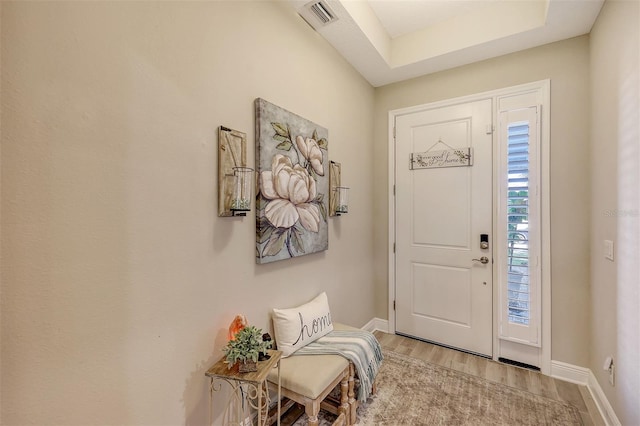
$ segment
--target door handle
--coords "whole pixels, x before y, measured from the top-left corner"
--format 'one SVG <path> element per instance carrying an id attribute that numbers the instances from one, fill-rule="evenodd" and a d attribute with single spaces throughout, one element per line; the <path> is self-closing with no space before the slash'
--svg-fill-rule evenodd
<path id="1" fill-rule="evenodd" d="M 489 261 L 488 257 L 484 256 L 483 256 L 479 259 L 472 259 L 472 261 L 476 261 L 481 263 L 483 264 L 487 264 Z"/>

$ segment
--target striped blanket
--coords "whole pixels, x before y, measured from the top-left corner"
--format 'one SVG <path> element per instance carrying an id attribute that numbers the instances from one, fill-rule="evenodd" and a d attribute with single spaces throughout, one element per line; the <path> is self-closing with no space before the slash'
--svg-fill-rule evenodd
<path id="1" fill-rule="evenodd" d="M 381 348 L 378 341 L 373 334 L 367 331 L 355 330 L 333 330 L 333 331 L 313 342 L 297 350 L 295 354 L 306 355 L 337 354 L 342 356 L 353 362 L 360 382 L 357 400 L 364 402 L 368 398 L 372 391 L 372 387 L 376 376 L 383 359 Z"/>

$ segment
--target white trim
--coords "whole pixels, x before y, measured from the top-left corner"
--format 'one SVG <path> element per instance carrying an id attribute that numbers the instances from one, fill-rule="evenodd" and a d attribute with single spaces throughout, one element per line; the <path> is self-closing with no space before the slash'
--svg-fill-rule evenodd
<path id="1" fill-rule="evenodd" d="M 379 319 L 381 318 L 374 317 L 361 328 L 361 329 L 372 332 L 377 331 L 381 331 L 387 333 L 389 332 L 389 325 L 387 320 Z"/>
<path id="2" fill-rule="evenodd" d="M 395 318 L 395 255 L 394 251 L 395 239 L 395 180 L 395 117 L 400 114 L 390 110 L 388 128 L 389 133 L 388 156 L 389 160 L 388 193 L 388 254 L 388 332 L 395 333 L 396 329 Z"/>
<path id="3" fill-rule="evenodd" d="M 595 403 L 607 426 L 622 426 L 600 385 L 591 370 L 589 370 L 588 382 L 587 386 Z"/>
<path id="4" fill-rule="evenodd" d="M 485 99 L 493 99 L 494 107 L 494 129 L 497 128 L 497 115 L 496 106 L 498 97 L 529 90 L 540 90 L 543 98 L 542 105 L 550 105 L 550 78 L 530 83 L 421 105 L 392 110 L 388 114 L 388 215 L 389 219 L 388 228 L 388 331 L 394 334 L 396 330 L 394 305 L 395 295 L 395 256 L 393 250 L 395 239 L 395 201 L 393 191 L 395 180 L 395 144 L 394 129 L 396 117 L 430 109 L 459 104 Z M 541 372 L 550 376 L 551 366 L 551 306 L 550 205 L 550 154 L 550 109 L 543 107 L 541 111 L 541 174 L 540 178 L 542 195 L 541 201 L 542 243 L 542 329 Z M 497 357 L 499 344 L 497 319 L 494 314 L 494 358 Z M 494 285 L 494 303 L 497 303 L 497 286 Z M 494 223 L 493 236 L 497 225 Z"/>
<path id="5" fill-rule="evenodd" d="M 555 378 L 576 384 L 587 386 L 588 384 L 589 374 L 592 372 L 588 369 L 559 361 L 551 360 L 551 376 Z"/>
<path id="6" fill-rule="evenodd" d="M 551 368 L 551 312 L 552 308 L 551 291 L 552 286 L 551 267 L 551 234 L 550 211 L 550 142 L 551 138 L 550 129 L 550 87 L 551 83 L 550 78 L 536 83 L 541 87 L 543 99 L 540 115 L 541 122 L 540 131 L 541 144 L 540 149 L 540 176 L 541 194 L 540 203 L 541 225 L 541 259 L 542 265 L 541 288 L 542 295 L 541 302 L 542 311 L 541 320 L 542 334 L 541 363 L 541 373 L 550 374 Z"/>
<path id="7" fill-rule="evenodd" d="M 591 370 L 587 368 L 581 367 L 566 363 L 551 360 L 551 376 L 555 378 L 587 387 L 604 421 L 607 426 L 622 426 L 595 376 Z"/>

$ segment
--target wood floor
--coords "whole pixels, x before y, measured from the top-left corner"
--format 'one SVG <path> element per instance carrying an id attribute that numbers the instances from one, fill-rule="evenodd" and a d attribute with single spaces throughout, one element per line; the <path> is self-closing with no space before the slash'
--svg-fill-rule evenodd
<path id="1" fill-rule="evenodd" d="M 584 426 L 604 426 L 605 424 L 587 388 L 585 387 L 546 376 L 534 371 L 489 360 L 478 356 L 450 349 L 402 336 L 376 331 L 374 333 L 383 348 L 424 360 L 433 363 L 492 381 L 500 383 L 570 404 L 579 409 Z"/>

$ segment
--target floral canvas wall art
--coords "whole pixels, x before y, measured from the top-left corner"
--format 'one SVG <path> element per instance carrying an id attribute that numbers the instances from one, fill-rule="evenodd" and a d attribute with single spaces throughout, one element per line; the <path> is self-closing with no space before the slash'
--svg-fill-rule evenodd
<path id="1" fill-rule="evenodd" d="M 256 158 L 258 185 L 256 193 L 256 262 L 262 264 L 323 251 L 328 248 L 328 229 L 327 222 L 329 179 L 328 142 L 328 130 L 310 121 L 262 99 L 256 99 Z"/>

